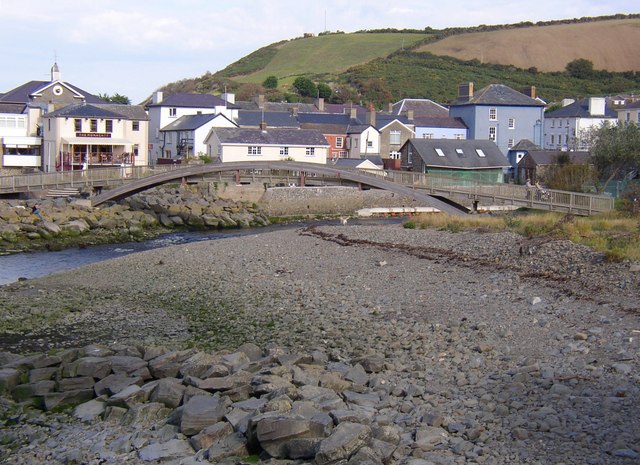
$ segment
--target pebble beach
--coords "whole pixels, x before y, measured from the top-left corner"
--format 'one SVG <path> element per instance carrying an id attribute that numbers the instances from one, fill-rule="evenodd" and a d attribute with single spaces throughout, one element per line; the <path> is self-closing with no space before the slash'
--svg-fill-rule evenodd
<path id="1" fill-rule="evenodd" d="M 512 233 L 464 232 L 406 229 L 399 225 L 344 225 L 292 229 L 156 249 L 86 266 L 80 269 L 0 287 L 0 305 L 5 331 L 0 337 L 0 353 L 25 354 L 97 345 L 104 346 L 164 347 L 168 350 L 233 351 L 244 344 L 295 354 L 325 353 L 327 359 L 355 366 L 361 359 L 374 356 L 383 361 L 380 369 L 368 375 L 362 386 L 380 395 L 367 427 L 394 426 L 399 438 L 393 453 L 379 462 L 410 464 L 640 464 L 640 264 L 631 262 L 608 263 L 599 252 L 565 241 L 523 238 Z M 130 426 L 42 414 L 36 422 L 13 418 L 40 445 L 7 449 L 0 463 L 214 463 L 195 455 L 155 462 L 128 462 L 137 451 L 107 454 L 93 446 L 90 437 L 109 428 L 109 438 L 133 433 Z M 431 447 L 423 447 L 424 428 L 440 428 L 446 438 Z M 78 444 L 77 462 L 60 452 L 68 441 Z M 262 457 L 264 463 L 315 463 L 269 459 Z M 2 434 L 16 433 L 6 419 Z M 339 463 L 368 463 L 356 459 Z"/>

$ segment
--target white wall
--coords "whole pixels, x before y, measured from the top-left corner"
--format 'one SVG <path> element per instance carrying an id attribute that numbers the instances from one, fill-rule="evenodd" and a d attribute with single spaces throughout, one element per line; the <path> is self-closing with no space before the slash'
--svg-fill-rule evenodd
<path id="1" fill-rule="evenodd" d="M 328 147 L 314 147 L 314 156 L 306 155 L 306 147 L 295 147 L 289 146 L 289 151 L 288 155 L 280 155 L 281 146 L 261 146 L 261 155 L 248 155 L 248 145 L 223 145 L 222 150 L 221 162 L 226 162 L 253 161 L 281 161 L 285 159 L 297 161 L 298 162 L 315 163 L 326 164 Z M 215 156 L 217 152 L 217 141 L 212 141 L 212 152 Z"/>

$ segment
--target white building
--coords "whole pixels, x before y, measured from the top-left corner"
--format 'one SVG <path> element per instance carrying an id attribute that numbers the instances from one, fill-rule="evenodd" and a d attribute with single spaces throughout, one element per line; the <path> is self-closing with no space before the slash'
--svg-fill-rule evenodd
<path id="1" fill-rule="evenodd" d="M 47 81 L 30 81 L 0 95 L 0 152 L 1 160 L 0 169 L 7 174 L 18 174 L 26 170 L 43 169 L 48 172 L 55 163 L 44 163 L 42 145 L 43 124 L 42 116 L 47 113 L 66 106 L 81 103 L 104 104 L 103 100 L 69 83 L 62 81 L 58 65 L 54 64 L 51 69 L 51 79 Z"/>
<path id="2" fill-rule="evenodd" d="M 102 166 L 139 166 L 148 165 L 148 117 L 143 106 L 111 104 L 91 104 L 82 103 L 67 106 L 43 115 L 43 167 L 45 171 L 60 171 L 79 170 L 86 161 L 88 168 Z"/>
<path id="3" fill-rule="evenodd" d="M 548 150 L 577 151 L 586 151 L 590 148 L 588 136 L 592 129 L 598 128 L 606 121 L 617 125 L 618 116 L 616 111 L 611 109 L 604 97 L 591 97 L 576 101 L 569 99 L 563 100 L 563 107 L 545 114 L 544 121 L 544 148 Z"/>
<path id="4" fill-rule="evenodd" d="M 326 164 L 329 145 L 322 133 L 316 130 L 308 129 L 287 129 L 275 128 L 271 129 L 225 128 L 212 128 L 205 141 L 208 148 L 207 154 L 217 162 L 264 161 L 280 161 L 289 160 L 301 162 Z"/>
<path id="5" fill-rule="evenodd" d="M 223 127 L 232 128 L 238 126 L 222 114 L 197 114 L 195 115 L 184 115 L 160 130 L 161 135 L 163 159 L 179 160 L 190 157 L 197 157 L 207 153 L 207 147 L 204 141 L 210 130 L 214 127 Z"/>
<path id="6" fill-rule="evenodd" d="M 167 152 L 161 130 L 182 116 L 204 114 L 221 114 L 231 121 L 236 121 L 238 114 L 238 108 L 234 103 L 234 94 L 227 94 L 223 95 L 226 99 L 207 94 L 177 93 L 164 98 L 163 92 L 154 92 L 152 99 L 152 103 L 148 105 L 149 123 L 149 132 L 148 136 L 151 164 L 155 164 L 161 158 L 171 158 L 171 151 Z"/>

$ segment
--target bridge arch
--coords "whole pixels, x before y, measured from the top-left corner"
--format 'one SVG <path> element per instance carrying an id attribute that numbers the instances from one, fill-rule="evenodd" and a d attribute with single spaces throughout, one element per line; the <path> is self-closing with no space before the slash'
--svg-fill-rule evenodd
<path id="1" fill-rule="evenodd" d="M 341 169 L 330 166 L 296 162 L 238 162 L 219 164 L 209 164 L 195 165 L 169 171 L 143 178 L 108 190 L 90 199 L 93 207 L 108 201 L 116 201 L 153 187 L 187 177 L 222 172 L 259 169 L 272 170 L 284 170 L 316 173 L 332 176 L 392 192 L 415 199 L 443 212 L 456 215 L 465 214 L 463 207 L 453 205 L 430 195 L 379 177 L 355 171 Z"/>

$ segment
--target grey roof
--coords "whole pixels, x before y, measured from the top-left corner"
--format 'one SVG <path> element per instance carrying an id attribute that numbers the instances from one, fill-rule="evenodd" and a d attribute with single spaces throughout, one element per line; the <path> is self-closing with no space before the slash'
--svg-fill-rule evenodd
<path id="1" fill-rule="evenodd" d="M 491 84 L 475 93 L 472 98 L 468 100 L 460 99 L 456 100 L 452 105 L 460 106 L 463 105 L 484 105 L 507 106 L 530 106 L 541 107 L 545 104 L 505 85 L 501 84 Z"/>
<path id="2" fill-rule="evenodd" d="M 454 129 L 468 129 L 468 128 L 461 118 L 457 117 L 456 118 L 444 117 L 414 117 L 413 123 L 417 127 L 451 128 Z"/>
<path id="3" fill-rule="evenodd" d="M 347 128 L 347 134 L 360 134 L 369 128 L 372 127 L 370 124 L 350 124 Z M 374 127 L 374 130 L 375 128 L 378 132 L 378 129 Z"/>
<path id="4" fill-rule="evenodd" d="M 429 99 L 417 99 L 407 98 L 393 104 L 393 114 L 401 114 L 410 111 L 414 111 L 414 117 L 437 117 L 444 118 L 448 117 L 449 113 L 448 109 L 437 103 Z"/>
<path id="5" fill-rule="evenodd" d="M 338 125 L 347 125 L 353 122 L 357 122 L 357 120 L 352 120 L 349 114 L 339 113 L 298 113 L 298 119 L 301 124 L 304 123 L 325 124 Z"/>
<path id="6" fill-rule="evenodd" d="M 301 123 L 300 127 L 304 129 L 313 129 L 318 131 L 324 134 L 341 135 L 346 135 L 347 131 L 348 125 L 342 124 L 332 124 L 310 123 Z"/>
<path id="7" fill-rule="evenodd" d="M 148 116 L 143 107 L 138 105 L 108 104 L 97 104 L 79 103 L 69 105 L 44 115 L 46 117 L 71 117 L 94 118 L 127 119 L 125 120 L 149 120 Z"/>
<path id="8" fill-rule="evenodd" d="M 522 139 L 509 150 L 512 151 L 526 151 L 541 150 L 541 147 L 534 143 L 528 139 Z"/>
<path id="9" fill-rule="evenodd" d="M 591 156 L 589 152 L 565 151 L 537 150 L 528 152 L 528 154 L 523 157 L 519 164 L 526 163 L 525 158 L 532 160 L 537 165 L 552 165 L 558 163 L 558 156 L 565 155 L 569 156 L 570 163 L 575 164 L 590 164 Z"/>
<path id="10" fill-rule="evenodd" d="M 545 113 L 545 118 L 569 118 L 573 117 L 588 118 L 617 118 L 617 112 L 610 107 L 609 103 L 605 101 L 605 115 L 589 115 L 589 98 L 584 99 L 580 100 L 553 111 Z"/>
<path id="11" fill-rule="evenodd" d="M 329 146 L 323 134 L 318 131 L 309 129 L 294 129 L 274 128 L 265 130 L 248 128 L 214 128 L 213 130 L 221 142 L 227 144 L 273 145 L 288 146 Z"/>
<path id="12" fill-rule="evenodd" d="M 259 127 L 261 122 L 264 121 L 267 125 L 267 127 L 273 127 L 296 128 L 300 127 L 298 120 L 293 116 L 291 112 L 286 111 L 282 112 L 272 112 L 257 110 L 239 110 L 237 123 L 241 127 Z"/>
<path id="13" fill-rule="evenodd" d="M 406 125 L 410 126 L 414 125 L 413 121 L 408 119 L 405 115 L 397 115 L 386 113 L 377 112 L 376 115 L 375 128 L 380 129 L 386 126 L 396 120 Z"/>
<path id="14" fill-rule="evenodd" d="M 338 158 L 333 164 L 337 167 L 348 168 L 356 169 L 359 165 L 365 161 L 364 159 L 354 158 Z"/>
<path id="15" fill-rule="evenodd" d="M 27 104 L 23 103 L 4 103 L 0 102 L 0 113 L 11 114 L 20 114 L 24 113 L 26 108 L 27 108 Z"/>
<path id="16" fill-rule="evenodd" d="M 50 85 L 56 81 L 30 81 L 7 92 L 0 97 L 0 102 L 25 103 L 31 102 L 30 95 Z M 79 94 L 83 95 L 86 103 L 107 103 L 98 97 L 87 92 L 67 82 L 61 82 L 66 86 L 67 86 Z"/>
<path id="17" fill-rule="evenodd" d="M 384 166 L 384 164 L 383 159 L 379 156 L 366 156 L 365 158 L 373 163 L 378 166 Z"/>
<path id="18" fill-rule="evenodd" d="M 635 100 L 637 101 L 629 102 L 625 103 L 625 105 L 621 107 L 619 107 L 617 108 L 621 110 L 628 109 L 635 109 L 640 108 L 640 100 Z"/>
<path id="19" fill-rule="evenodd" d="M 432 167 L 436 167 L 462 169 L 478 169 L 501 168 L 510 166 L 506 158 L 494 142 L 489 140 L 479 140 L 469 139 L 463 140 L 441 139 L 421 139 L 415 138 L 410 140 L 406 143 L 412 145 L 414 150 L 415 155 L 420 156 L 426 165 Z M 439 156 L 435 149 L 441 149 L 445 156 Z M 482 150 L 484 157 L 479 156 L 476 150 Z M 461 149 L 462 153 L 456 151 Z"/>
<path id="20" fill-rule="evenodd" d="M 194 115 L 185 115 L 180 117 L 174 121 L 162 128 L 161 131 L 189 131 L 194 130 L 200 127 L 214 119 L 218 115 L 214 114 L 198 114 Z"/>
<path id="21" fill-rule="evenodd" d="M 201 108 L 213 108 L 223 106 L 234 109 L 240 108 L 234 104 L 229 103 L 220 97 L 209 94 L 185 93 L 176 93 L 163 98 L 162 102 L 149 104 L 149 107 L 167 106 L 178 107 Z"/>

